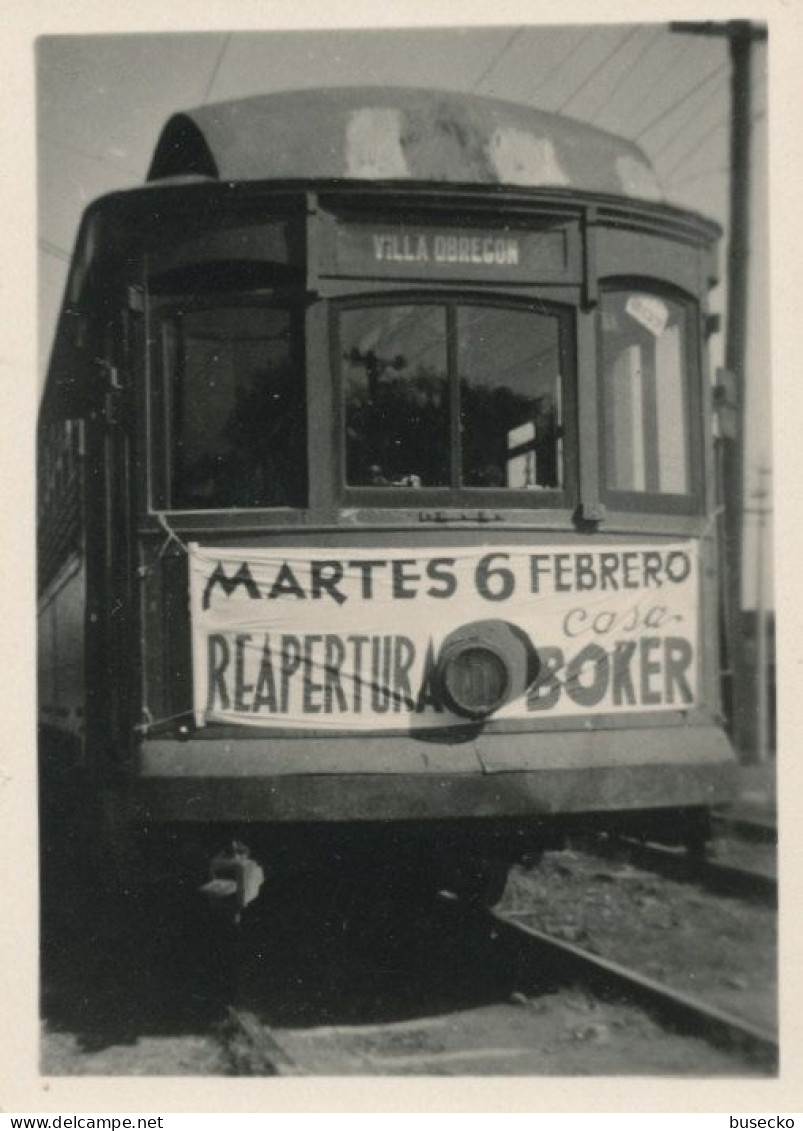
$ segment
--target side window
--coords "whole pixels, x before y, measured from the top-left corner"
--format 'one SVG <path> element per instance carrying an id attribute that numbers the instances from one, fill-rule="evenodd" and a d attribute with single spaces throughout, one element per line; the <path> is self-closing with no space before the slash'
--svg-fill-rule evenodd
<path id="1" fill-rule="evenodd" d="M 162 351 L 167 387 L 170 480 L 170 505 L 175 508 L 204 509 L 304 506 L 306 499 L 306 437 L 304 379 L 291 312 L 281 307 L 229 306 L 173 310 L 162 324 Z"/>
<path id="2" fill-rule="evenodd" d="M 605 492 L 636 497 L 639 506 L 648 505 L 651 496 L 660 510 L 662 499 L 679 498 L 681 506 L 693 503 L 697 493 L 693 456 L 694 438 L 692 403 L 699 376 L 692 346 L 692 305 L 633 289 L 604 292 L 600 302 L 601 344 L 602 449 Z"/>
<path id="3" fill-rule="evenodd" d="M 37 494 L 38 562 L 40 579 L 43 585 L 55 575 L 71 554 L 80 550 L 81 541 L 80 499 L 81 495 L 81 454 L 83 446 L 83 420 L 77 419 L 57 419 L 41 427 L 38 439 L 38 475 Z"/>

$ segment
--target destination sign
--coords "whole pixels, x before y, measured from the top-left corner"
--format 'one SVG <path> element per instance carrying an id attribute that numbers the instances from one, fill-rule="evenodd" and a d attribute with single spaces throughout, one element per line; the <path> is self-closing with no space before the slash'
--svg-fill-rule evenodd
<path id="1" fill-rule="evenodd" d="M 565 277 L 568 265 L 566 231 L 561 228 L 538 231 L 507 229 L 486 230 L 397 225 L 339 224 L 336 230 L 336 260 L 338 273 L 368 276 L 483 277 L 538 281 Z"/>
<path id="2" fill-rule="evenodd" d="M 517 266 L 520 261 L 520 242 L 518 237 L 498 236 L 427 234 L 392 234 L 374 233 L 372 237 L 374 260 L 380 262 L 450 263 Z"/>

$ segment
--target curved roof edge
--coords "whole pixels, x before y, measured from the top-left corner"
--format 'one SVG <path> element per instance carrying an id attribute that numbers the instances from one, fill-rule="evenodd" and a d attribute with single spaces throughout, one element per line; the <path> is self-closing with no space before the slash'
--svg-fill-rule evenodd
<path id="1" fill-rule="evenodd" d="M 562 188 L 656 201 L 664 200 L 661 188 L 647 157 L 636 144 L 566 117 L 498 99 L 436 90 L 371 87 L 291 91 L 213 104 L 173 115 L 162 130 L 148 175 L 149 182 L 193 174 L 225 181 L 285 179 L 319 179 L 384 180 Z"/>

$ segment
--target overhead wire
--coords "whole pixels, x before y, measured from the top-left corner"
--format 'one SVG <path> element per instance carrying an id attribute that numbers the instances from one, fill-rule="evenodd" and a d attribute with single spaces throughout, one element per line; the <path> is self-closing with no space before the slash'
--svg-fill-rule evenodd
<path id="1" fill-rule="evenodd" d="M 677 188 L 716 176 L 726 176 L 730 170 L 724 164 L 716 167 L 708 168 L 692 176 L 665 181 L 664 184 L 668 190 Z"/>
<path id="2" fill-rule="evenodd" d="M 651 40 L 635 53 L 630 65 L 623 70 L 618 79 L 601 104 L 588 119 L 590 123 L 598 121 L 601 115 L 617 95 L 638 64 L 644 60 L 658 41 L 663 29 L 659 28 L 653 33 Z"/>
<path id="3" fill-rule="evenodd" d="M 727 127 L 730 119 L 726 116 L 718 120 L 705 131 L 662 175 L 668 180 L 677 169 L 680 168 L 699 152 L 706 143 L 721 130 Z"/>
<path id="4" fill-rule="evenodd" d="M 202 98 L 202 104 L 205 104 L 210 96 L 222 64 L 225 55 L 232 39 L 232 33 L 228 32 L 224 37 L 223 43 L 217 55 L 213 68 L 207 81 L 205 89 Z"/>
<path id="5" fill-rule="evenodd" d="M 69 263 L 71 259 L 70 254 L 59 246 L 44 238 L 40 237 L 37 242 L 40 250 L 49 255 L 64 262 Z"/>
<path id="6" fill-rule="evenodd" d="M 682 134 L 684 130 L 696 117 L 697 111 L 693 108 L 690 113 L 685 116 L 679 125 L 662 144 L 658 149 L 651 152 L 651 158 L 654 162 L 659 159 L 661 155 L 667 151 Z M 753 74 L 752 83 L 752 94 L 754 99 L 764 91 L 766 73 L 764 68 L 760 72 L 756 69 Z M 727 63 L 722 67 L 728 67 Z"/>
<path id="7" fill-rule="evenodd" d="M 579 85 L 574 92 L 557 107 L 557 112 L 562 113 L 570 103 L 578 97 L 604 68 L 627 44 L 641 29 L 637 26 L 632 28 L 619 42 L 619 43 L 606 54 Z"/>
<path id="8" fill-rule="evenodd" d="M 676 128 L 665 140 L 659 148 L 651 151 L 651 160 L 655 162 L 666 152 L 670 149 L 675 142 L 681 137 L 687 128 L 700 114 L 700 110 L 696 105 L 692 105 L 689 113 L 683 116 Z"/>
<path id="9" fill-rule="evenodd" d="M 512 32 L 507 38 L 501 49 L 491 60 L 471 86 L 470 91 L 475 92 L 485 80 L 496 68 L 516 40 L 523 33 L 524 27 L 519 27 Z"/>
<path id="10" fill-rule="evenodd" d="M 663 57 L 651 77 L 649 94 L 651 101 L 660 95 L 667 80 L 675 76 L 676 61 L 683 46 L 676 41 L 670 41 L 663 53 Z M 619 133 L 624 132 L 630 137 L 631 132 L 620 129 Z M 667 29 L 663 27 L 661 31 L 666 34 Z"/>
<path id="11" fill-rule="evenodd" d="M 727 69 L 728 63 L 723 63 L 693 86 L 644 126 L 635 136 L 633 140 L 638 141 L 673 114 L 699 91 L 710 83 Z"/>
<path id="12" fill-rule="evenodd" d="M 564 56 L 561 57 L 554 66 L 549 69 L 548 71 L 526 97 L 526 101 L 531 101 L 534 96 L 549 82 L 552 77 L 565 67 L 568 62 L 578 53 L 584 44 L 592 34 L 593 29 L 587 29 L 580 37 Z"/>
<path id="13" fill-rule="evenodd" d="M 727 128 L 730 122 L 730 118 L 727 114 L 716 122 L 699 137 L 697 141 L 678 158 L 673 165 L 662 174 L 662 179 L 667 179 L 667 184 L 673 173 L 685 164 L 700 151 L 703 147 L 720 129 Z M 765 117 L 765 111 L 761 110 L 751 117 L 751 122 L 754 126 Z"/>

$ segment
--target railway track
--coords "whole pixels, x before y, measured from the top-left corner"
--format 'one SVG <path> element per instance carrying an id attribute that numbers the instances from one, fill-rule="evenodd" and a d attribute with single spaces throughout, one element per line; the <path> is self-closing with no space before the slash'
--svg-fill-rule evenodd
<path id="1" fill-rule="evenodd" d="M 767 870 L 739 865 L 696 853 L 689 853 L 687 849 L 623 837 L 590 840 L 584 844 L 584 850 L 607 858 L 625 855 L 632 864 L 676 881 L 697 883 L 718 894 L 732 896 L 776 908 L 778 901 L 777 875 Z"/>
<path id="2" fill-rule="evenodd" d="M 777 827 L 774 821 L 764 818 L 736 815 L 726 812 L 718 812 L 712 816 L 712 825 L 715 832 L 721 835 L 728 835 L 733 834 L 747 841 L 768 844 L 777 844 Z"/>
<path id="3" fill-rule="evenodd" d="M 450 929 L 456 925 L 483 935 L 495 963 L 514 970 L 521 985 L 549 986 L 549 994 L 579 986 L 601 1001 L 641 1010 L 671 1036 L 694 1039 L 766 1074 L 777 1069 L 778 1045 L 776 1034 L 573 944 L 556 938 L 527 924 L 521 916 L 467 907 L 456 900 L 441 895 L 437 908 Z M 518 1044 L 495 1048 L 492 1036 L 478 1049 L 467 1039 L 464 1047 L 448 1046 L 421 1039 L 448 1030 L 448 1019 L 432 1017 L 391 1024 L 325 1026 L 299 1031 L 273 1029 L 247 1007 L 229 1006 L 222 1031 L 233 1074 L 255 1076 L 296 1076 L 322 1073 L 320 1065 L 338 1063 L 337 1073 L 453 1075 L 482 1071 L 511 1072 L 518 1060 L 524 1065 L 529 1050 Z M 520 993 L 496 1007 L 507 1011 L 528 1003 L 527 994 Z M 515 1029 L 516 1021 L 511 1013 L 508 1022 Z"/>
<path id="4" fill-rule="evenodd" d="M 778 1043 L 776 1035 L 743 1019 L 711 1006 L 617 963 L 529 926 L 518 917 L 488 910 L 489 928 L 519 947 L 530 948 L 532 960 L 537 956 L 545 958 L 565 976 L 577 976 L 600 993 L 620 995 L 654 1013 L 663 1021 L 681 1032 L 703 1038 L 719 1048 L 743 1054 L 763 1064 L 778 1065 Z"/>
<path id="5" fill-rule="evenodd" d="M 248 1008 L 229 1006 L 219 1034 L 227 1052 L 233 1076 L 298 1076 L 304 1074 L 280 1042 L 271 1028 L 262 1021 Z"/>

